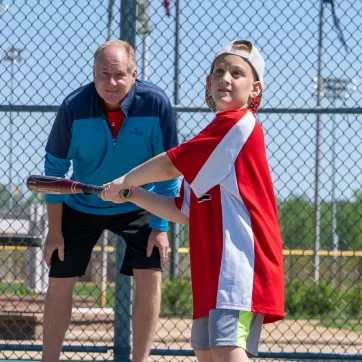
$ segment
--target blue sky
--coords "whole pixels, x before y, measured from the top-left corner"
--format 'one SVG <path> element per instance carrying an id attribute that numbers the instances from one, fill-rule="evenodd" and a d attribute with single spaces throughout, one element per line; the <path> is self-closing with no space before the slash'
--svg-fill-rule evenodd
<path id="1" fill-rule="evenodd" d="M 180 105 L 194 107 L 204 106 L 204 81 L 215 51 L 231 39 L 251 38 L 261 50 L 266 60 L 265 88 L 262 108 L 315 107 L 316 101 L 312 78 L 317 76 L 319 8 L 319 1 L 239 1 L 180 1 L 181 8 L 180 25 Z M 16 105 L 59 105 L 66 95 L 78 87 L 92 80 L 92 58 L 97 46 L 107 39 L 107 1 L 7 0 L 8 9 L 0 14 L 0 47 L 6 50 L 13 45 L 23 49 L 24 63 L 15 67 L 13 97 Z M 260 114 L 259 119 L 265 130 L 268 156 L 276 191 L 279 196 L 286 197 L 292 193 L 303 194 L 313 199 L 314 189 L 315 115 L 272 114 Z M 359 39 L 362 39 L 360 3 L 349 0 L 336 0 L 339 5 L 338 13 L 345 38 L 351 50 L 346 54 L 334 29 L 330 5 L 325 5 L 323 69 L 323 76 L 356 78 L 359 87 L 343 105 L 356 108 L 361 102 L 362 47 Z M 151 0 L 149 9 L 151 33 L 149 39 L 149 79 L 163 88 L 174 104 L 175 8 L 171 9 L 172 17 L 166 17 L 161 0 Z M 14 181 L 20 183 L 31 173 L 41 173 L 45 142 L 54 118 L 54 113 L 14 113 L 14 139 L 17 144 L 13 151 L 15 161 L 13 165 Z M 357 163 L 361 157 L 361 115 L 336 115 L 337 129 L 337 198 L 349 198 L 362 183 L 361 168 Z M 321 185 L 323 198 L 329 198 L 331 183 L 331 115 L 322 115 L 323 152 Z M 211 113 L 184 113 L 179 116 L 180 141 L 186 139 L 197 132 L 213 118 Z M 8 183 L 8 163 L 9 114 L 0 113 L 0 159 L 1 165 L 0 182 Z M 0 104 L 8 104 L 11 91 L 10 83 L 11 73 L 10 63 L 2 61 L 0 65 Z M 115 2 L 112 39 L 119 38 L 119 1 Z M 142 37 L 137 35 L 136 43 L 139 74 L 142 77 Z M 324 97 L 322 106 L 328 107 L 331 101 Z M 337 106 L 342 106 L 342 102 L 337 100 Z"/>

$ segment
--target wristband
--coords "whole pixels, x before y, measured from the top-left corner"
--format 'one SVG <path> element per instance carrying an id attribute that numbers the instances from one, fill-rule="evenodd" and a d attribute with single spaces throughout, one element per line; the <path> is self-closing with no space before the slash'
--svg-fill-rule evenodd
<path id="1" fill-rule="evenodd" d="M 131 189 L 124 189 L 119 192 L 119 197 L 120 195 L 121 199 L 126 200 L 126 201 L 131 197 L 132 193 Z"/>

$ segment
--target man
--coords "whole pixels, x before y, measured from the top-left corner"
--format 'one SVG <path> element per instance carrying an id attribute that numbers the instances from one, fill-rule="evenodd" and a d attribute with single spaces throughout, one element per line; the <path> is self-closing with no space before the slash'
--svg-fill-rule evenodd
<path id="1" fill-rule="evenodd" d="M 137 73 L 134 50 L 125 41 L 108 41 L 97 49 L 94 60 L 93 82 L 74 91 L 63 101 L 56 118 L 46 147 L 45 164 L 45 175 L 64 177 L 72 160 L 73 172 L 71 179 L 86 183 L 101 185 L 127 172 L 144 161 L 177 145 L 177 133 L 174 112 L 164 92 L 156 86 L 148 82 L 136 80 Z M 70 195 L 47 195 L 49 230 L 45 243 L 44 258 L 50 269 L 44 316 L 43 362 L 55 362 L 59 360 L 61 345 L 70 322 L 73 288 L 80 276 L 84 275 L 94 246 L 104 230 L 107 229 L 123 237 L 126 243 L 126 250 L 121 273 L 135 276 L 136 288 L 132 318 L 133 334 L 133 362 L 147 361 L 159 313 L 161 282 L 161 268 L 166 262 L 168 249 L 167 222 L 130 203 L 116 204 L 102 200 L 96 195 Z M 158 194 L 174 197 L 177 189 L 177 179 L 165 182 L 146 184 L 145 188 Z"/>

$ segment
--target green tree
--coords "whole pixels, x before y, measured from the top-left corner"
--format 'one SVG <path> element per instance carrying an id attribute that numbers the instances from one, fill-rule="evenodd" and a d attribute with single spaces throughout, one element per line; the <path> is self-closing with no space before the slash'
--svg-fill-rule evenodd
<path id="1" fill-rule="evenodd" d="M 27 200 L 27 204 L 42 204 L 45 200 L 45 194 L 43 193 L 33 192 L 29 198 Z"/>
<path id="2" fill-rule="evenodd" d="M 7 211 L 9 202 L 10 194 L 6 186 L 0 184 L 0 211 Z"/>
<path id="3" fill-rule="evenodd" d="M 284 246 L 292 249 L 296 248 L 303 249 L 309 249 L 313 247 L 314 237 L 314 205 L 308 200 L 301 196 L 292 196 L 279 205 L 279 222 Z"/>
<path id="4" fill-rule="evenodd" d="M 282 202 L 279 202 L 278 206 L 279 212 L 279 220 L 284 246 L 290 248 L 313 249 L 314 245 L 314 222 L 315 213 L 314 204 L 310 201 L 303 197 L 297 196 L 292 196 Z M 362 190 L 355 193 L 353 200 L 342 200 L 338 201 L 336 209 L 337 213 L 337 233 L 340 241 L 339 246 L 340 250 L 362 250 Z M 320 223 L 320 245 L 321 249 L 332 250 L 332 202 L 322 201 L 320 208 L 321 212 Z"/>
<path id="5" fill-rule="evenodd" d="M 337 233 L 339 237 L 340 241 L 340 249 L 345 250 L 362 250 L 362 191 L 355 192 L 355 194 L 352 202 L 346 201 L 339 201 L 337 205 Z"/>

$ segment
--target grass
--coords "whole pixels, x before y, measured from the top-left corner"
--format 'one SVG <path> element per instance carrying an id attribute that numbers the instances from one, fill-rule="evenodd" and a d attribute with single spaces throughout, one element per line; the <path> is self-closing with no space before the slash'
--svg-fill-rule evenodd
<path id="1" fill-rule="evenodd" d="M 73 293 L 73 295 L 85 296 L 90 296 L 94 297 L 96 301 L 96 305 L 93 307 L 99 307 L 100 296 L 101 294 L 100 290 L 95 284 L 91 283 L 82 284 L 78 283 L 75 287 Z M 114 308 L 114 304 L 115 300 L 114 295 L 115 291 L 115 287 L 113 286 L 107 286 L 106 295 L 106 303 L 105 308 Z"/>
<path id="2" fill-rule="evenodd" d="M 94 297 L 96 302 L 94 307 L 100 307 L 99 302 L 101 293 L 99 289 L 94 283 L 77 283 L 74 289 L 73 294 L 75 296 L 77 295 L 86 297 L 90 296 Z M 29 295 L 36 295 L 36 293 L 32 291 L 28 291 L 23 283 L 15 282 L 10 283 L 4 282 L 0 282 L 0 293 L 7 295 L 18 295 L 22 296 Z M 106 305 L 103 307 L 110 308 L 114 308 L 114 286 L 107 286 L 106 295 Z"/>

